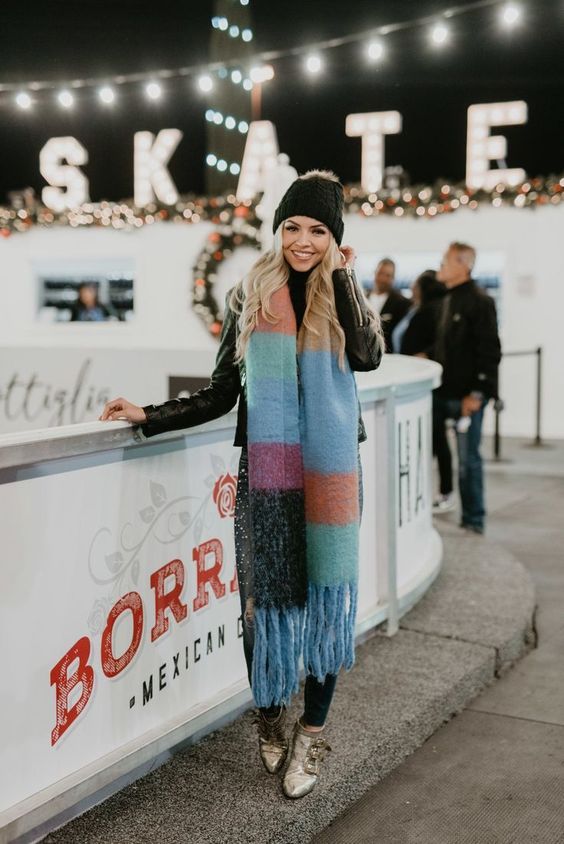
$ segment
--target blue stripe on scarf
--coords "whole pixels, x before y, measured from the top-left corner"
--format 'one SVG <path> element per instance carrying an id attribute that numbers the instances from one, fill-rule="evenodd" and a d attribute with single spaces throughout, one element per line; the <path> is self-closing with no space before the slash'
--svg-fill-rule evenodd
<path id="1" fill-rule="evenodd" d="M 306 350 L 299 355 L 302 378 L 307 387 L 304 396 L 303 418 L 301 424 L 304 460 L 304 468 L 325 473 L 347 473 L 357 470 L 358 414 L 358 405 L 355 381 L 346 358 L 344 372 L 339 369 L 338 360 L 331 352 Z M 323 424 L 319 424 L 321 407 L 323 407 Z"/>
<path id="2" fill-rule="evenodd" d="M 257 443 L 264 442 L 278 442 L 291 444 L 300 442 L 298 410 L 298 396 L 297 383 L 286 379 L 260 378 L 253 382 L 252 389 L 249 384 L 247 401 L 248 411 L 248 421 L 247 430 L 249 441 Z"/>

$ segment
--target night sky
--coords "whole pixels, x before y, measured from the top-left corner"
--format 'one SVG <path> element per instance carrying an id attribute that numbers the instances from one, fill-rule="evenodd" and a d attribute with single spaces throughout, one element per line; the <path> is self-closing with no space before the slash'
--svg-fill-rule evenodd
<path id="1" fill-rule="evenodd" d="M 560 0 L 530 0 L 523 2 L 524 20 L 510 34 L 499 27 L 496 9 L 485 9 L 452 19 L 451 44 L 439 50 L 429 47 L 427 31 L 419 29 L 386 36 L 387 58 L 378 68 L 365 62 L 363 43 L 324 51 L 325 71 L 314 79 L 308 78 L 298 56 L 273 62 L 277 77 L 263 87 L 262 118 L 275 122 L 281 148 L 300 172 L 313 167 L 331 167 L 345 183 L 360 181 L 360 139 L 346 138 L 344 127 L 347 113 L 396 109 L 403 114 L 403 133 L 386 139 L 386 164 L 402 164 L 414 182 L 431 182 L 439 178 L 462 181 L 465 172 L 466 108 L 473 103 L 525 99 L 530 107 L 528 125 L 502 128 L 509 144 L 508 166 L 523 166 L 530 176 L 564 172 L 564 2 Z M 2 12 L 0 82 L 100 76 L 206 62 L 213 3 L 184 0 L 96 0 L 51 0 L 38 4 L 9 3 Z M 133 132 L 175 127 L 185 134 L 168 167 L 180 193 L 204 191 L 206 95 L 196 92 L 193 78 L 166 82 L 166 99 L 159 104 L 147 102 L 140 86 L 118 87 L 119 102 L 109 111 L 98 105 L 94 89 L 81 94 L 73 112 L 65 112 L 53 100 L 53 93 L 43 93 L 31 112 L 20 111 L 12 102 L 13 95 L 0 94 L 0 203 L 8 191 L 31 185 L 39 194 L 45 183 L 39 172 L 38 152 L 50 136 L 75 135 L 88 150 L 90 162 L 82 168 L 89 178 L 92 200 L 129 198 L 133 192 Z M 332 2 L 250 0 L 257 51 L 294 47 L 444 10 L 448 4 L 423 0 L 359 0 Z"/>

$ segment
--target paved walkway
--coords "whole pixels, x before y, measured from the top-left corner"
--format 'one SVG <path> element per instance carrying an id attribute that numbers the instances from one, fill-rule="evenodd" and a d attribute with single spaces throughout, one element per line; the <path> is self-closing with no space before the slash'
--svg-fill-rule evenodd
<path id="1" fill-rule="evenodd" d="M 536 587 L 538 647 L 431 737 L 414 754 L 314 839 L 314 844 L 460 844 L 563 844 L 564 832 L 564 443 L 547 449 L 527 448 L 523 442 L 505 441 L 502 452 L 509 462 L 487 465 L 487 491 L 490 516 L 487 535 L 519 559 L 532 575 Z M 442 516 L 443 533 L 455 529 L 456 513 Z M 491 446 L 486 443 L 484 454 L 491 455 Z"/>

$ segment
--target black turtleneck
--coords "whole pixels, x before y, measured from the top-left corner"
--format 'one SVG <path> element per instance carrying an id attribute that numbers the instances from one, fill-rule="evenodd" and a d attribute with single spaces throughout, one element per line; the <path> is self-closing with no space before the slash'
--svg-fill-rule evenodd
<path id="1" fill-rule="evenodd" d="M 306 308 L 306 283 L 311 271 L 298 271 L 289 266 L 289 277 L 288 282 L 292 304 L 295 312 L 297 327 L 297 331 L 300 328 Z"/>

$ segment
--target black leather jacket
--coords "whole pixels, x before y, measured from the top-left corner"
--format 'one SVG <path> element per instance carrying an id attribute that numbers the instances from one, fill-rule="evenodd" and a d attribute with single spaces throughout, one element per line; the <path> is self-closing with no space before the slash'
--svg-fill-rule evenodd
<path id="1" fill-rule="evenodd" d="M 238 315 L 229 308 L 228 301 L 231 290 L 226 295 L 225 314 L 215 366 L 209 385 L 199 390 L 188 397 L 173 399 L 158 405 L 148 405 L 143 408 L 148 420 L 140 426 L 144 435 L 148 437 L 167 431 L 195 426 L 217 418 L 229 412 L 235 405 L 240 395 L 235 436 L 233 445 L 242 446 L 246 444 L 247 429 L 246 374 L 244 361 L 237 364 L 234 360 L 238 328 L 237 321 Z M 361 371 L 374 370 L 380 365 L 382 355 L 377 335 L 369 324 L 366 299 L 359 288 L 353 271 L 348 268 L 338 268 L 332 273 L 337 313 L 346 338 L 346 353 L 352 370 Z M 365 441 L 366 433 L 359 406 L 358 442 Z"/>

